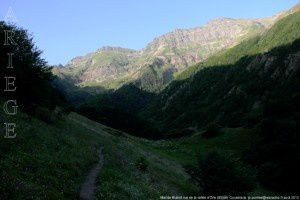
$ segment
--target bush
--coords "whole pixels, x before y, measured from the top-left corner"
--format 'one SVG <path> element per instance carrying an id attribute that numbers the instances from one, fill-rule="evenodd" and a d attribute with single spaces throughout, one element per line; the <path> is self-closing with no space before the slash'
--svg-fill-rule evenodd
<path id="1" fill-rule="evenodd" d="M 137 168 L 139 170 L 143 172 L 145 172 L 146 171 L 148 167 L 148 163 L 146 159 L 144 157 L 140 157 L 135 164 L 135 165 Z"/>
<path id="2" fill-rule="evenodd" d="M 213 122 L 214 123 L 209 123 L 206 127 L 206 131 L 201 135 L 206 138 L 214 137 L 218 135 L 219 135 L 221 128 L 222 127 L 218 124 Z"/>
<path id="3" fill-rule="evenodd" d="M 49 109 L 41 107 L 38 107 L 34 112 L 34 116 L 39 119 L 49 124 L 53 123 L 57 120 L 58 116 L 54 114 L 54 112 L 49 110 Z"/>
<path id="4" fill-rule="evenodd" d="M 251 172 L 240 163 L 226 157 L 215 151 L 213 151 L 199 158 L 197 170 L 193 172 L 193 177 L 197 182 L 203 195 L 244 195 L 249 192 L 254 188 L 254 179 Z"/>
<path id="5" fill-rule="evenodd" d="M 254 145 L 245 155 L 245 161 L 257 168 L 258 172 L 258 180 L 263 186 L 271 190 L 278 192 L 291 194 L 292 193 L 297 193 L 298 189 L 299 165 L 299 133 L 300 129 L 299 122 L 299 116 L 291 114 L 291 117 L 282 119 L 277 118 L 273 115 L 266 117 L 261 123 L 257 130 L 261 137 L 261 141 Z"/>
<path id="6" fill-rule="evenodd" d="M 264 185 L 270 188 L 276 189 L 278 185 L 279 182 L 281 182 L 281 177 L 282 171 L 281 167 L 274 163 L 270 162 L 267 162 L 263 164 L 258 168 L 258 177 L 260 182 Z"/>
<path id="7" fill-rule="evenodd" d="M 71 113 L 71 112 L 75 110 L 76 109 L 72 106 L 68 105 L 69 106 L 64 106 L 60 113 L 63 115 L 63 114 L 67 115 Z"/>

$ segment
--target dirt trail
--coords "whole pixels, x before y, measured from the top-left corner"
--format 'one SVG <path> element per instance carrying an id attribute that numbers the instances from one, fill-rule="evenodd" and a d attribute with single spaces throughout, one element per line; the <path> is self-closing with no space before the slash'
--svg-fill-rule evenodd
<path id="1" fill-rule="evenodd" d="M 93 167 L 86 178 L 86 179 L 82 186 L 81 185 L 80 195 L 80 199 L 83 200 L 91 200 L 95 199 L 96 180 L 99 173 L 102 167 L 104 159 L 103 152 L 103 148 L 100 148 L 99 153 L 99 160 L 97 164 Z"/>

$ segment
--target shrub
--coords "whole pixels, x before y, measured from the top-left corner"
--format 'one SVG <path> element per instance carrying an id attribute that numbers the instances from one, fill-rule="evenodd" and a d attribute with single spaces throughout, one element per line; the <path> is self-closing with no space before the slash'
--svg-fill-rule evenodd
<path id="1" fill-rule="evenodd" d="M 215 151 L 213 151 L 208 153 L 204 156 L 200 157 L 198 163 L 198 167 L 196 171 L 194 171 L 193 177 L 197 182 L 201 190 L 201 193 L 205 195 L 238 195 L 242 194 L 244 195 L 249 192 L 254 188 L 254 180 L 252 174 L 249 169 L 245 167 L 240 163 L 226 157 Z"/>
<path id="2" fill-rule="evenodd" d="M 262 139 L 247 152 L 244 159 L 258 169 L 258 179 L 263 186 L 271 190 L 284 193 L 297 193 L 298 189 L 299 165 L 299 133 L 300 129 L 298 116 L 291 113 L 291 117 L 282 119 L 275 117 L 273 114 L 265 118 L 258 127 L 257 131 L 259 132 Z"/>
<path id="3" fill-rule="evenodd" d="M 209 123 L 206 127 L 206 131 L 201 135 L 206 138 L 214 137 L 218 135 L 219 135 L 221 128 L 221 126 L 216 123 L 212 122 L 214 123 Z"/>
<path id="4" fill-rule="evenodd" d="M 267 162 L 263 164 L 258 168 L 258 177 L 260 182 L 264 185 L 270 188 L 276 189 L 279 184 L 277 183 L 281 182 L 281 180 L 282 168 L 276 164 L 271 162 Z"/>
<path id="5" fill-rule="evenodd" d="M 54 114 L 54 112 L 49 110 L 49 109 L 41 107 L 38 107 L 34 112 L 34 116 L 39 119 L 49 124 L 54 123 L 57 118 L 57 115 Z"/>
<path id="6" fill-rule="evenodd" d="M 144 157 L 140 157 L 135 164 L 135 165 L 137 168 L 139 170 L 143 172 L 145 172 L 146 171 L 148 167 L 148 163 L 146 159 Z"/>
<path id="7" fill-rule="evenodd" d="M 64 109 L 61 110 L 61 114 L 65 114 L 66 115 L 71 114 L 69 113 L 73 111 L 76 109 L 72 106 L 69 105 L 62 108 Z"/>

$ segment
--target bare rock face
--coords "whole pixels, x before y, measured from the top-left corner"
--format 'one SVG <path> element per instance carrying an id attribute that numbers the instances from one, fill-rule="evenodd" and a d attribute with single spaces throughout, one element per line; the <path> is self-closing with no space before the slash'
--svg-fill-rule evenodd
<path id="1" fill-rule="evenodd" d="M 291 54 L 284 60 L 283 64 L 278 64 L 278 59 L 282 59 L 275 56 L 272 56 L 268 54 L 257 55 L 255 58 L 246 68 L 249 71 L 257 71 L 260 76 L 268 75 L 272 78 L 274 79 L 278 79 L 284 81 L 295 76 L 300 67 L 300 52 L 295 52 L 297 53 Z"/>
<path id="2" fill-rule="evenodd" d="M 290 77 L 294 75 L 295 75 L 296 72 L 299 71 L 300 65 L 300 52 L 298 52 L 294 54 L 289 56 L 288 60 L 286 61 L 285 62 L 285 75 L 286 77 Z"/>
<path id="3" fill-rule="evenodd" d="M 92 53 L 72 59 L 65 67 L 55 70 L 57 73 L 61 73 L 65 76 L 69 76 L 76 84 L 84 86 L 101 86 L 105 88 L 115 89 L 128 82 L 138 82 L 143 87 L 155 82 L 157 88 L 162 88 L 172 80 L 175 73 L 181 72 L 191 65 L 202 61 L 214 54 L 220 51 L 231 47 L 239 43 L 243 40 L 253 35 L 264 31 L 275 19 L 262 21 L 261 19 L 255 20 L 248 20 L 224 18 L 220 18 L 209 22 L 206 26 L 187 29 L 177 29 L 172 32 L 168 33 L 156 38 L 143 49 L 139 51 L 117 47 L 103 47 Z M 152 90 L 152 87 L 146 87 L 147 90 Z M 143 79 L 148 81 L 143 83 Z M 157 65 L 158 59 L 160 63 Z"/>
<path id="4" fill-rule="evenodd" d="M 238 20 L 227 18 L 221 18 L 212 21 L 202 27 L 198 27 L 190 29 L 179 29 L 156 38 L 142 50 L 142 54 L 149 55 L 153 57 L 158 56 L 164 56 L 170 59 L 173 66 L 179 71 L 194 63 L 200 62 L 219 51 L 233 46 L 255 33 L 260 32 L 266 28 L 266 26 L 257 20 Z"/>

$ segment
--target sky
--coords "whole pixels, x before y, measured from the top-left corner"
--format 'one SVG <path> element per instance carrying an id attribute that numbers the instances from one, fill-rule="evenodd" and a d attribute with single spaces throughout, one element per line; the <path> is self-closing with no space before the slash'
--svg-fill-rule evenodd
<path id="1" fill-rule="evenodd" d="M 117 46 L 139 50 L 144 47 L 156 37 L 173 30 L 177 28 L 191 28 L 203 25 L 213 19 L 221 17 L 240 18 L 258 18 L 271 16 L 279 12 L 290 8 L 299 2 L 299 0 L 210 0 L 96 0 L 0 0 L 0 20 L 4 20 L 7 12 L 11 8 L 17 20 L 17 25 L 26 29 L 31 33 L 38 48 L 43 51 L 43 56 L 51 65 L 58 64 L 65 64 L 74 57 L 81 56 L 94 51 L 103 46 Z"/>

